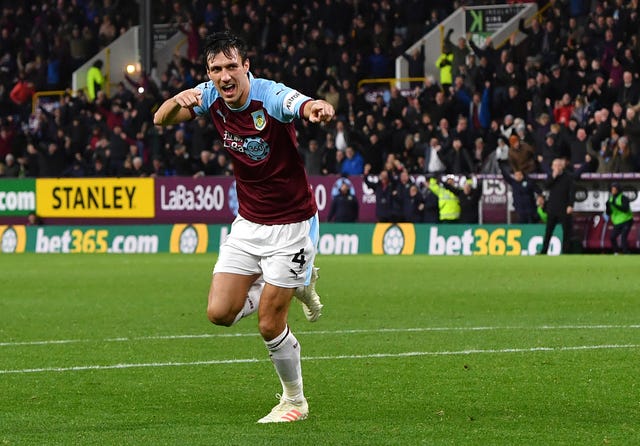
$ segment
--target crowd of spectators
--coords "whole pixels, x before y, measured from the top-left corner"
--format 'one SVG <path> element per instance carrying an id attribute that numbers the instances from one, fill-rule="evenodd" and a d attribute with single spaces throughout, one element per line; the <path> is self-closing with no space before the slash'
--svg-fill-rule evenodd
<path id="1" fill-rule="evenodd" d="M 637 0 L 555 0 L 540 18 L 520 23 L 519 32 L 527 37 L 516 45 L 516 33 L 508 42 L 475 41 L 473 36 L 447 32 L 443 52 L 452 63 L 437 67 L 451 72 L 450 83 L 430 76 L 409 91 L 392 90 L 376 95 L 357 83 L 363 79 L 393 77 L 395 57 L 406 56 L 413 73 L 421 70 L 424 58 L 419 52 L 408 54 L 407 49 L 459 6 L 491 2 L 392 0 L 361 2 L 352 0 L 264 1 L 152 1 L 154 23 L 173 23 L 186 37 L 187 57 L 175 57 L 164 72 L 151 71 L 112 88 L 109 97 L 101 90 L 93 102 L 82 92 L 68 92 L 52 107 L 41 107 L 32 112 L 30 98 L 34 91 L 69 89 L 71 72 L 138 21 L 137 3 L 112 0 L 52 0 L 42 1 L 4 2 L 0 25 L 0 176 L 52 177 L 182 175 L 186 176 L 231 175 L 232 165 L 211 122 L 203 116 L 187 124 L 166 128 L 154 127 L 151 114 L 162 101 L 207 79 L 200 50 L 205 35 L 229 28 L 249 42 L 251 70 L 256 77 L 266 77 L 283 82 L 310 96 L 324 98 L 335 106 L 338 118 L 329 126 L 298 124 L 299 147 L 309 174 L 378 175 L 384 170 L 394 179 L 404 171 L 415 175 L 499 173 L 498 160 L 507 159 L 512 169 L 528 173 L 546 172 L 553 158 L 564 157 L 571 168 L 597 172 L 640 172 L 640 23 Z"/>

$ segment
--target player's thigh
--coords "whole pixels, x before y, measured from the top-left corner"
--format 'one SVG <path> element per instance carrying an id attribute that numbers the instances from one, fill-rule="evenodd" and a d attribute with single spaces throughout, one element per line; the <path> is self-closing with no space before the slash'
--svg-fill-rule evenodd
<path id="1" fill-rule="evenodd" d="M 249 288 L 260 275 L 259 274 L 245 275 L 232 273 L 218 272 L 213 275 L 209 292 L 207 311 L 210 319 L 222 320 L 235 317 L 243 307 L 246 299 Z"/>
<path id="2" fill-rule="evenodd" d="M 214 267 L 212 280 L 208 298 L 208 312 L 222 318 L 226 313 L 235 316 L 243 307 L 249 288 L 261 273 L 259 263 L 260 257 L 250 252 L 249 248 L 242 238 L 235 237 L 233 228 L 232 233 L 225 241 L 220 248 L 218 259 Z"/>
<path id="3" fill-rule="evenodd" d="M 261 259 L 260 263 L 266 283 L 284 288 L 295 288 L 307 284 L 316 253 L 317 235 L 314 237 L 314 230 L 317 234 L 317 227 L 313 227 L 315 219 L 281 226 L 271 240 L 272 252 Z"/>

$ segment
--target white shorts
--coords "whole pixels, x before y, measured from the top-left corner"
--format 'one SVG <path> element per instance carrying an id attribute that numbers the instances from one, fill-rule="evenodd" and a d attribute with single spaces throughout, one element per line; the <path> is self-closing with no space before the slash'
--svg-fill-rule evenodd
<path id="1" fill-rule="evenodd" d="M 224 272 L 245 275 L 262 274 L 265 282 L 277 286 L 287 288 L 293 288 L 303 285 L 308 285 L 315 256 L 319 237 L 319 220 L 317 214 L 310 219 L 302 222 L 279 225 L 268 225 L 252 223 L 239 215 L 234 221 L 229 234 L 222 243 L 220 247 L 219 256 L 212 273 Z"/>

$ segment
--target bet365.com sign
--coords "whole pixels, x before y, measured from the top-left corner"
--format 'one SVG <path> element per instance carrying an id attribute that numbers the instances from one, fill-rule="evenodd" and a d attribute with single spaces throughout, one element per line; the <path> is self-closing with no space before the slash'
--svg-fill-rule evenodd
<path id="1" fill-rule="evenodd" d="M 415 225 L 407 223 L 394 224 L 388 223 L 380 223 L 375 226 L 371 239 L 372 243 L 371 254 L 398 255 L 426 254 L 433 255 L 519 256 L 524 255 L 535 255 L 540 251 L 543 241 L 544 225 L 516 225 L 512 226 L 492 225 L 468 225 L 460 224 L 438 225 Z M 560 228 L 556 228 L 549 247 L 549 254 L 554 255 L 561 254 L 561 233 Z"/>

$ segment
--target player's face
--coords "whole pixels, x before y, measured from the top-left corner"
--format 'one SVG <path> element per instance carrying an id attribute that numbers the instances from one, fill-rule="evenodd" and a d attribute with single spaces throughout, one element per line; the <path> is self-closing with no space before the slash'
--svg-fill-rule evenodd
<path id="1" fill-rule="evenodd" d="M 247 74 L 249 70 L 249 63 L 248 59 L 242 61 L 240 56 L 236 50 L 233 50 L 231 59 L 222 52 L 218 53 L 207 61 L 207 69 L 209 78 L 214 82 L 216 88 L 225 102 L 232 108 L 238 108 L 242 106 L 246 103 L 249 94 L 250 84 Z"/>

